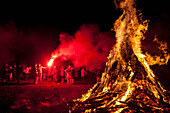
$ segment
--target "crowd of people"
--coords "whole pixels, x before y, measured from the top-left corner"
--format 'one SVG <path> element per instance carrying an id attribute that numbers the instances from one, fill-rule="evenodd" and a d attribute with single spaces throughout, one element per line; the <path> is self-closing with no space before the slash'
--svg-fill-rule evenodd
<path id="1" fill-rule="evenodd" d="M 4 64 L 0 66 L 0 78 L 2 83 L 7 83 L 11 81 L 15 82 L 19 84 L 21 80 L 28 80 L 28 79 L 32 80 L 34 84 L 36 84 L 40 82 L 45 81 L 62 82 L 60 83 L 66 82 L 67 84 L 71 84 L 75 83 L 75 79 L 76 81 L 79 77 L 79 80 L 83 83 L 87 82 L 86 81 L 87 75 L 87 69 L 84 67 L 80 68 L 79 71 L 80 72 L 78 75 L 78 70 L 76 70 L 73 66 L 69 65 L 68 66 L 64 66 L 56 67 L 58 66 L 45 67 L 40 64 L 37 63 L 37 64 L 31 66 L 18 64 Z M 96 82 L 99 82 L 99 75 L 100 74 L 96 73 Z"/>
<path id="2" fill-rule="evenodd" d="M 18 84 L 20 81 L 21 80 L 27 80 L 25 79 L 30 77 L 30 72 L 31 74 L 30 70 L 32 68 L 24 65 L 18 64 L 2 64 L 0 67 L 0 76 L 1 82 L 6 83 L 11 82 L 9 81 L 14 81 L 16 80 Z"/>

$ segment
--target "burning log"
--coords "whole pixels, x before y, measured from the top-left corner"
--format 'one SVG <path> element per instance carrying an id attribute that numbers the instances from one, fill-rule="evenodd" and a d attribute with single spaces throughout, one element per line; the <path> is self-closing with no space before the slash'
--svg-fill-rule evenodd
<path id="1" fill-rule="evenodd" d="M 161 47 L 160 48 L 164 54 L 164 59 L 157 56 L 153 56 L 159 58 L 154 58 L 147 53 L 143 54 L 141 47 L 141 39 L 145 38 L 143 34 L 147 31 L 148 23 L 149 22 L 141 20 L 140 24 L 136 13 L 136 9 L 134 6 L 134 0 L 122 0 L 115 3 L 123 10 L 123 14 L 116 21 L 114 25 L 114 30 L 116 33 L 117 43 L 110 52 L 106 66 L 105 70 L 102 75 L 101 82 L 97 83 L 89 90 L 87 94 L 82 95 L 82 97 L 78 99 L 74 100 L 74 105 L 71 110 L 74 112 L 134 112 L 166 112 L 170 111 L 170 99 L 166 92 L 167 91 L 163 88 L 151 69 L 149 65 L 160 64 L 158 65 L 166 64 L 169 58 L 169 54 L 165 51 L 167 46 L 166 44 L 160 43 Z M 147 58 L 149 56 L 150 60 Z"/>

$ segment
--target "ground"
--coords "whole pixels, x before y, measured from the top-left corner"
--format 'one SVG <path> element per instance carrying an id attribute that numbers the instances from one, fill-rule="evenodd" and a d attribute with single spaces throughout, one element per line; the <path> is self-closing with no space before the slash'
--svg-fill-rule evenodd
<path id="1" fill-rule="evenodd" d="M 91 84 L 77 84 L 79 83 L 73 84 L 60 83 L 48 82 L 44 82 L 37 84 L 33 84 L 30 82 L 21 81 L 20 85 L 9 83 L 10 84 L 1 85 L 0 88 L 0 112 L 3 113 L 43 113 L 63 113 L 68 112 L 68 111 L 71 106 L 72 100 L 81 96 L 82 94 L 87 92 L 93 85 Z"/>
<path id="2" fill-rule="evenodd" d="M 93 85 L 94 84 L 87 84 L 78 83 L 72 84 L 60 83 L 56 83 L 48 81 L 39 83 L 37 84 L 33 84 L 33 81 L 24 81 L 22 80 L 20 84 L 16 84 L 16 81 L 13 83 L 4 84 L 0 84 L 0 113 L 68 113 L 72 105 L 72 100 L 76 98 L 81 97 L 81 95 L 87 92 Z M 168 87 L 169 91 L 170 87 Z"/>

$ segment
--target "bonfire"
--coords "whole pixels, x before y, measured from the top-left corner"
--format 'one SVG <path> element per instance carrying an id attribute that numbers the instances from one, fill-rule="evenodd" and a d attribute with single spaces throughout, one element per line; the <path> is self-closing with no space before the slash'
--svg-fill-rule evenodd
<path id="1" fill-rule="evenodd" d="M 161 46 L 157 48 L 162 50 L 161 56 L 152 56 L 147 53 L 143 53 L 142 49 L 141 40 L 145 39 L 144 33 L 147 31 L 148 25 L 148 21 L 142 21 L 141 17 L 143 17 L 141 13 L 137 15 L 137 11 L 135 7 L 135 3 L 134 0 L 121 0 L 119 1 L 114 1 L 117 7 L 122 9 L 123 14 L 115 21 L 114 26 L 114 30 L 116 34 L 116 43 L 113 48 L 110 52 L 106 66 L 101 78 L 100 82 L 96 83 L 87 93 L 82 95 L 82 97 L 74 100 L 74 105 L 70 111 L 75 112 L 135 112 L 168 112 L 170 109 L 170 100 L 169 95 L 165 89 L 161 85 L 157 78 L 154 74 L 150 67 L 152 65 L 158 64 L 160 65 L 167 64 L 170 55 L 167 52 L 167 44 L 160 42 L 156 39 L 154 40 Z"/>

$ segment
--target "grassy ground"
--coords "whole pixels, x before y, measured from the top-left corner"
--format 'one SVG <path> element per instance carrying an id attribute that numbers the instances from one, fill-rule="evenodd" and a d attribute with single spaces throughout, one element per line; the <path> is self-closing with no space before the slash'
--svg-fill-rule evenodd
<path id="1" fill-rule="evenodd" d="M 62 113 L 68 112 L 69 108 L 71 105 L 72 100 L 79 97 L 84 93 L 86 93 L 88 89 L 89 89 L 94 85 L 80 84 L 71 84 L 71 85 L 64 83 L 59 83 L 43 82 L 36 85 L 35 84 L 20 82 L 22 83 L 18 85 L 16 84 L 11 84 L 1 85 L 0 88 L 0 113 L 38 113 Z"/>
<path id="2" fill-rule="evenodd" d="M 75 83 L 75 84 L 58 83 L 50 82 L 44 82 L 36 84 L 37 85 L 33 84 L 33 81 L 21 81 L 21 84 L 11 83 L 3 85 L 1 83 L 0 88 L 0 113 L 68 113 L 70 108 L 72 104 L 72 100 L 76 98 L 81 97 L 81 95 L 87 92 L 93 85 Z M 169 87 L 168 91 L 170 87 Z"/>

